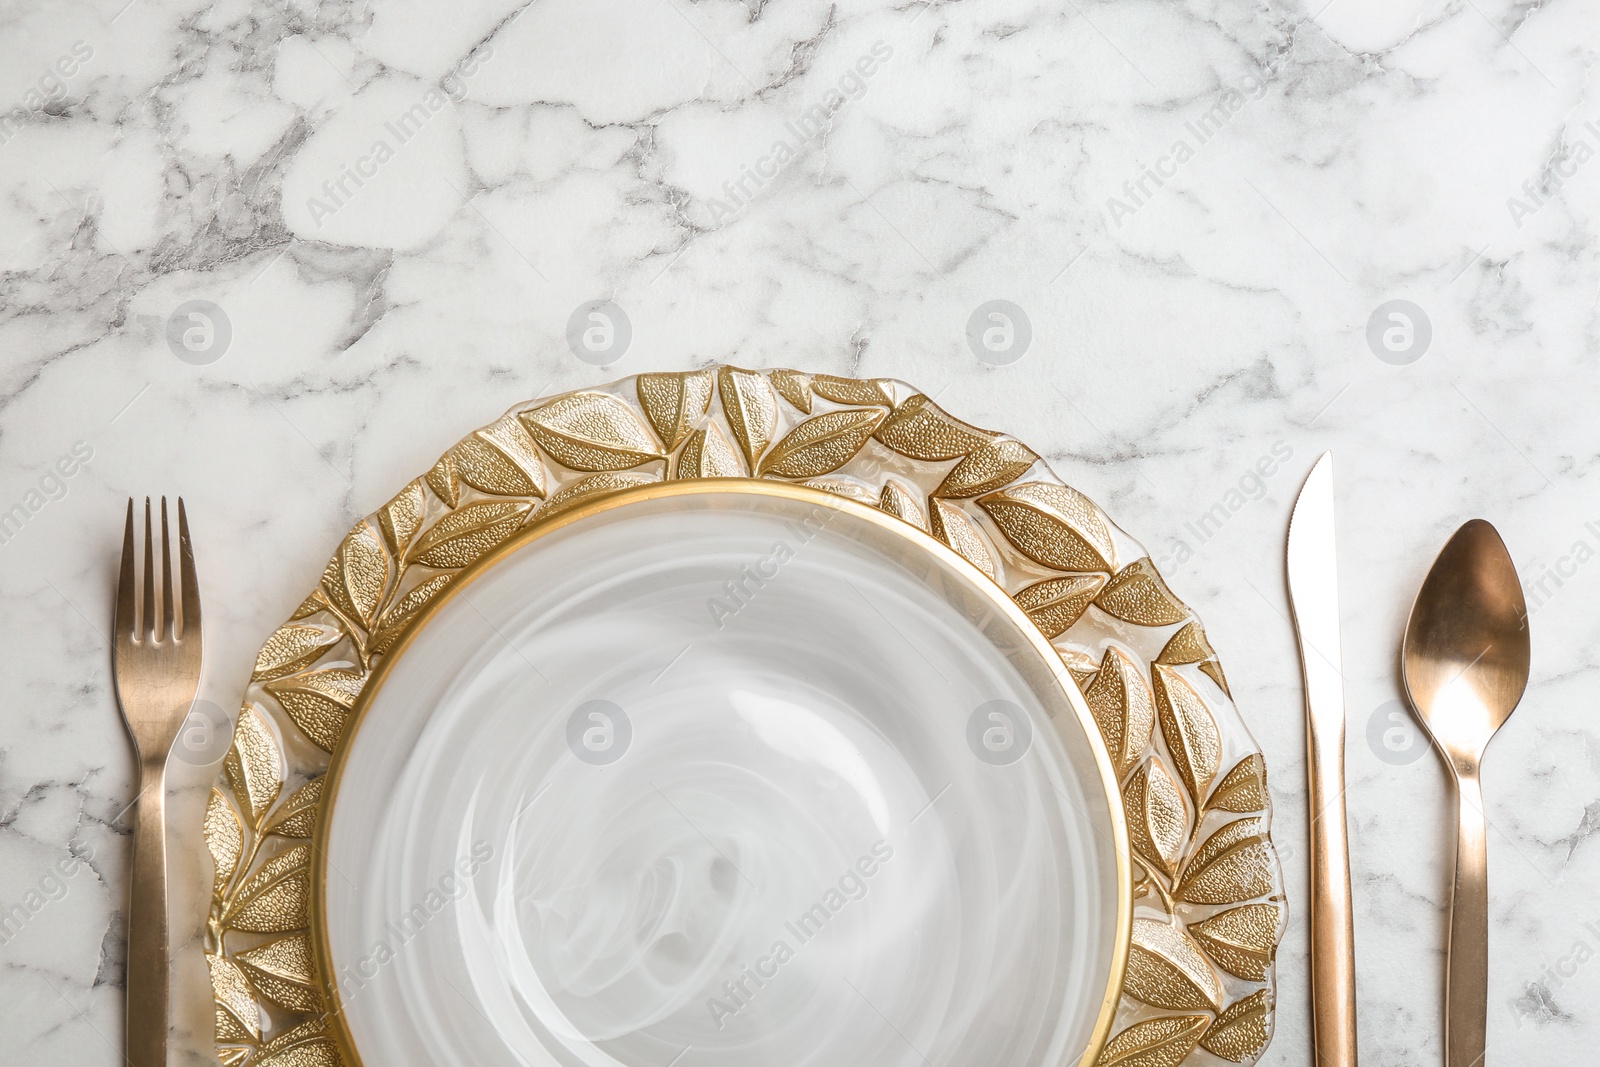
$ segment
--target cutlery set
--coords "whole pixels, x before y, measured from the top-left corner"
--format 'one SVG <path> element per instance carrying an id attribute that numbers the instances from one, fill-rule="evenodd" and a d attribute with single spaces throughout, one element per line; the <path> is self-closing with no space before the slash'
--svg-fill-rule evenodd
<path id="1" fill-rule="evenodd" d="M 1407 699 L 1447 762 L 1454 785 L 1458 824 L 1447 951 L 1445 1067 L 1479 1067 L 1484 1062 L 1487 1009 L 1487 846 L 1480 773 L 1486 746 L 1520 701 L 1530 673 L 1530 647 L 1526 605 L 1513 561 L 1491 523 L 1477 519 L 1465 523 L 1443 547 L 1417 593 L 1403 637 L 1400 661 Z M 1337 586 L 1331 452 L 1324 452 L 1312 469 L 1295 504 L 1288 533 L 1287 572 L 1306 690 L 1311 860 L 1311 967 L 1313 1058 L 1317 1067 L 1352 1067 L 1357 1063 L 1354 946 L 1344 789 L 1344 715 Z"/>
<path id="2" fill-rule="evenodd" d="M 1406 696 L 1451 770 L 1458 826 L 1448 942 L 1445 1067 L 1477 1067 L 1484 1058 L 1487 982 L 1487 858 L 1480 772 L 1485 747 L 1519 702 L 1530 672 L 1526 609 L 1514 565 L 1492 525 L 1473 519 L 1449 539 L 1420 587 L 1404 633 L 1400 657 Z M 201 658 L 201 604 L 186 513 L 178 500 L 176 545 L 171 541 L 166 500 L 161 500 L 158 541 L 149 499 L 145 501 L 141 553 L 133 501 L 128 503 L 115 608 L 114 675 L 118 703 L 138 756 L 140 782 L 134 843 L 127 974 L 127 1059 L 131 1067 L 163 1067 L 167 1060 L 168 948 L 165 824 L 165 762 L 197 691 Z M 1332 454 L 1324 453 L 1314 465 L 1294 506 L 1287 536 L 1287 581 L 1305 684 L 1309 793 L 1311 973 L 1313 1060 L 1318 1067 L 1349 1067 L 1357 1063 L 1354 930 L 1344 787 L 1345 708 L 1340 633 Z M 956 522 L 955 513 L 940 503 L 942 522 Z"/>

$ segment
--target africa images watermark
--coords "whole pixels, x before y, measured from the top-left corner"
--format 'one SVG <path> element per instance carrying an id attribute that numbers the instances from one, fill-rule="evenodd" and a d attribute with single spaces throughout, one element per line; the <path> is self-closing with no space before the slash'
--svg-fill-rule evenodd
<path id="1" fill-rule="evenodd" d="M 1149 165 L 1142 164 L 1139 177 L 1122 182 L 1122 199 L 1114 195 L 1107 198 L 1106 208 L 1113 224 L 1118 228 L 1144 206 L 1198 154 L 1199 150 L 1225 128 L 1250 100 L 1260 100 L 1266 93 L 1267 81 L 1249 73 L 1239 83 L 1239 87 L 1225 87 L 1210 108 L 1183 124 L 1183 134 L 1176 138 L 1166 152 Z"/>
<path id="2" fill-rule="evenodd" d="M 795 545 L 786 539 L 778 539 L 766 554 L 751 564 L 745 564 L 734 577 L 722 583 L 725 597 L 713 596 L 707 598 L 707 606 L 713 622 L 718 630 L 725 628 L 728 619 L 735 617 L 748 606 L 767 584 L 779 576 L 781 567 L 796 557 L 796 545 L 802 547 L 814 539 L 832 520 L 834 514 L 830 509 L 815 508 L 798 522 L 786 521 L 784 525 Z"/>
<path id="3" fill-rule="evenodd" d="M 1537 574 L 1529 574 L 1535 569 L 1531 566 L 1524 568 L 1520 577 L 1529 616 L 1534 614 L 1558 594 L 1566 582 L 1576 577 L 1580 568 L 1600 554 L 1600 521 L 1587 521 L 1584 527 L 1586 536 L 1575 540 L 1567 552 L 1555 559 L 1551 564 L 1540 566 Z"/>
<path id="4" fill-rule="evenodd" d="M 20 900 L 0 910 L 0 947 L 7 945 L 27 927 L 35 917 L 50 905 L 65 898 L 70 890 L 69 882 L 81 868 L 92 863 L 94 857 L 93 848 L 83 844 L 80 849 L 55 862 L 31 889 L 27 891 Z"/>
<path id="5" fill-rule="evenodd" d="M 315 195 L 307 198 L 307 209 L 312 222 L 320 229 L 324 222 L 352 200 L 366 184 L 377 176 L 383 166 L 395 158 L 402 147 L 418 135 L 432 119 L 450 105 L 463 103 L 467 94 L 467 80 L 494 56 L 492 44 L 487 41 L 465 58 L 436 85 L 429 87 L 416 102 L 384 123 L 382 133 L 374 139 L 367 151 L 339 167 L 338 173 L 322 182 L 320 197 Z"/>
<path id="6" fill-rule="evenodd" d="M 880 39 L 858 58 L 824 93 L 821 99 L 784 124 L 784 135 L 774 141 L 767 152 L 751 163 L 742 164 L 738 176 L 724 181 L 721 188 L 727 199 L 712 197 L 707 203 L 713 225 L 720 228 L 741 212 L 796 159 L 831 127 L 833 118 L 849 102 L 866 94 L 868 82 L 894 55 L 893 47 Z"/>
<path id="7" fill-rule="evenodd" d="M 1202 546 L 1214 537 L 1231 518 L 1252 502 L 1262 499 L 1267 493 L 1269 479 L 1276 475 L 1294 455 L 1292 446 L 1281 440 L 1274 443 L 1268 452 L 1259 457 L 1215 503 L 1184 525 L 1184 530 L 1195 541 L 1193 546 L 1181 536 L 1172 537 L 1169 552 L 1155 561 L 1157 569 L 1165 573 L 1170 567 L 1181 566 L 1196 555 L 1196 546 Z"/>
<path id="8" fill-rule="evenodd" d="M 1523 183 L 1520 197 L 1514 195 L 1507 198 L 1506 207 L 1514 226 L 1520 230 L 1525 219 L 1538 213 L 1589 160 L 1595 157 L 1600 139 L 1600 126 L 1590 119 L 1580 128 L 1595 140 L 1582 136 L 1571 141 L 1563 140 L 1540 172 Z"/>
<path id="9" fill-rule="evenodd" d="M 602 699 L 590 699 L 578 705 L 568 716 L 566 734 L 568 748 L 579 760 L 592 766 L 606 766 L 622 758 L 630 747 L 633 735 L 631 720 L 624 709 L 613 701 Z"/>
<path id="10" fill-rule="evenodd" d="M 423 897 L 399 918 L 385 923 L 380 937 L 366 955 L 345 967 L 340 980 L 347 989 L 358 990 L 377 977 L 382 968 L 398 957 L 399 952 L 419 935 L 427 925 L 451 904 L 463 898 L 470 890 L 470 879 L 494 857 L 493 847 L 479 839 L 442 875 Z"/>
<path id="11" fill-rule="evenodd" d="M 1600 941 L 1600 923 L 1592 920 L 1585 923 L 1583 929 L 1587 936 L 1577 939 L 1570 950 L 1545 966 L 1538 981 L 1527 983 L 1526 991 L 1522 996 L 1510 999 L 1508 1005 L 1520 1029 L 1525 1020 L 1531 1017 L 1538 1019 L 1547 1013 L 1554 993 L 1575 977 L 1579 972 L 1596 954 Z"/>
<path id="12" fill-rule="evenodd" d="M 68 52 L 56 59 L 24 94 L 21 103 L 0 114 L 0 145 L 8 144 L 20 132 L 20 128 L 36 120 L 38 116 L 50 114 L 53 105 L 57 105 L 66 98 L 68 91 L 68 80 L 76 76 L 95 56 L 94 48 L 82 39 L 73 43 Z"/>
<path id="13" fill-rule="evenodd" d="M 800 947 L 821 934 L 830 921 L 851 903 L 863 899 L 869 891 L 869 882 L 894 855 L 894 848 L 882 839 L 871 845 L 869 851 L 861 856 L 822 894 L 821 898 L 794 920 L 785 922 L 784 929 Z M 723 982 L 721 991 L 726 999 L 708 996 L 706 1004 L 711 1020 L 719 1030 L 724 1028 L 727 1020 L 743 1011 L 767 983 L 777 977 L 781 968 L 796 956 L 796 948 L 781 936 L 772 945 L 769 952 L 750 964 L 739 967 L 736 976 Z"/>
<path id="14" fill-rule="evenodd" d="M 94 450 L 87 442 L 80 440 L 72 445 L 70 451 L 64 454 L 47 467 L 34 486 L 29 488 L 18 501 L 0 513 L 0 546 L 9 544 L 33 518 L 50 503 L 65 498 L 69 491 L 68 480 L 86 468 L 95 455 Z"/>
<path id="15" fill-rule="evenodd" d="M 1030 748 L 1033 734 L 1032 722 L 1025 710 L 1013 701 L 998 699 L 982 703 L 968 716 L 966 737 L 969 748 L 980 760 L 994 766 L 1007 766 L 1020 760 Z"/>

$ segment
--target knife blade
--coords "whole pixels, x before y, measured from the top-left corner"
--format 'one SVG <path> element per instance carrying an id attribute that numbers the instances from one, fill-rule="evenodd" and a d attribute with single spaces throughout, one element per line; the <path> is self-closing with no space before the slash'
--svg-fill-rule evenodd
<path id="1" fill-rule="evenodd" d="M 1311 966 L 1313 1061 L 1316 1067 L 1355 1067 L 1357 1060 L 1354 935 L 1344 785 L 1345 716 L 1339 616 L 1332 452 L 1324 452 L 1314 465 L 1298 497 L 1290 519 L 1286 557 L 1288 585 L 1305 685 L 1308 756 L 1309 833 L 1311 854 Z"/>

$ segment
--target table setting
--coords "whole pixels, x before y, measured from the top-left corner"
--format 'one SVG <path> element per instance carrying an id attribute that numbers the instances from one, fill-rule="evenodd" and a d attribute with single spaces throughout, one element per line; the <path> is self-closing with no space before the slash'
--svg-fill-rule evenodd
<path id="1" fill-rule="evenodd" d="M 1587 401 L 1600 395 L 1593 317 L 1592 16 L 1587 10 L 1356 2 L 1277 6 L 725 3 L 523 4 L 178 7 L 121 1 L 0 12 L 4 372 L 0 390 L 0 553 L 9 691 L 0 726 L 0 1052 L 4 1063 L 341 1067 L 380 1064 L 1010 1064 L 1019 1067 L 1586 1063 L 1600 1031 L 1600 734 L 1592 714 L 1596 510 Z"/>

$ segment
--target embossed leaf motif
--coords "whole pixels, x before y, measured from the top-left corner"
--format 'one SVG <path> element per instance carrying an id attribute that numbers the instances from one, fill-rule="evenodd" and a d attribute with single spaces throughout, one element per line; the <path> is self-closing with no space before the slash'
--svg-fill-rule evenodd
<path id="1" fill-rule="evenodd" d="M 318 980 L 309 939 L 303 934 L 293 934 L 238 953 L 236 960 L 259 992 L 270 1001 L 292 1011 L 311 1012 L 321 1010 L 322 1002 L 317 987 Z"/>
<path id="2" fill-rule="evenodd" d="M 1244 818 L 1225 825 L 1203 843 L 1181 874 L 1175 896 L 1185 902 L 1201 904 L 1232 904 L 1267 894 L 1272 890 L 1272 853 L 1266 838 L 1266 825 L 1260 818 Z"/>
<path id="3" fill-rule="evenodd" d="M 962 498 L 976 496 L 999 489 L 1027 472 L 1039 458 L 1030 448 L 1013 438 L 1001 437 L 984 443 L 975 448 L 950 471 L 934 493 L 939 496 Z"/>
<path id="4" fill-rule="evenodd" d="M 1225 694 L 1232 696 L 1219 660 L 1215 659 L 1202 661 L 1198 665 L 1198 669 L 1209 676 Z"/>
<path id="5" fill-rule="evenodd" d="M 886 513 L 893 515 L 925 532 L 928 532 L 928 520 L 919 501 L 915 495 L 895 479 L 886 479 L 878 501 L 878 507 Z"/>
<path id="6" fill-rule="evenodd" d="M 979 502 L 1011 542 L 1028 557 L 1048 567 L 1070 571 L 1113 571 L 1115 554 L 1110 532 L 1095 505 L 1080 493 L 1066 486 L 1043 482 L 1026 482 L 979 498 Z"/>
<path id="7" fill-rule="evenodd" d="M 314 624 L 291 624 L 279 627 L 259 651 L 252 676 L 253 681 L 264 681 L 282 677 L 303 668 L 317 658 L 331 645 L 339 641 L 343 635 L 337 628 Z"/>
<path id="8" fill-rule="evenodd" d="M 639 375 L 636 380 L 636 392 L 641 407 L 660 440 L 668 451 L 675 449 L 683 441 L 694 421 L 703 416 L 708 411 L 713 383 L 712 371 L 706 370 L 678 373 L 649 373 Z"/>
<path id="9" fill-rule="evenodd" d="M 208 850 L 214 864 L 213 895 L 219 898 L 235 872 L 242 853 L 242 827 L 237 816 L 219 789 L 213 788 L 210 793 L 205 815 L 204 832 Z"/>
<path id="10" fill-rule="evenodd" d="M 776 425 L 777 407 L 776 397 L 767 378 L 761 374 L 732 367 L 722 367 L 718 372 L 718 390 L 724 415 L 744 455 L 749 470 L 758 470 L 758 460 L 770 442 Z"/>
<path id="11" fill-rule="evenodd" d="M 291 838 L 309 838 L 313 834 L 324 779 L 319 775 L 297 788 L 272 815 L 262 829 L 262 835 L 273 834 Z"/>
<path id="12" fill-rule="evenodd" d="M 654 473 L 625 471 L 594 474 L 578 480 L 551 497 L 535 517 L 535 521 L 542 522 L 563 511 L 593 497 L 659 481 L 659 475 Z"/>
<path id="13" fill-rule="evenodd" d="M 898 406 L 879 427 L 875 435 L 879 441 L 894 451 L 910 458 L 926 461 L 940 461 L 961 458 L 996 435 L 963 422 L 947 414 L 923 394 L 916 394 Z"/>
<path id="14" fill-rule="evenodd" d="M 894 396 L 893 384 L 885 379 L 857 379 L 821 374 L 811 377 L 811 389 L 815 394 L 835 403 L 866 406 L 873 405 L 888 407 L 893 406 Z"/>
<path id="15" fill-rule="evenodd" d="M 260 1008 L 248 982 L 238 966 L 225 957 L 207 953 L 206 958 L 216 1007 L 218 1038 L 222 1040 L 257 1040 L 261 1037 L 260 1020 Z"/>
<path id="16" fill-rule="evenodd" d="M 1196 941 L 1222 968 L 1237 976 L 1254 981 L 1263 981 L 1275 954 L 1277 931 L 1280 916 L 1278 904 L 1271 902 L 1249 904 L 1218 913 L 1188 928 Z"/>
<path id="17" fill-rule="evenodd" d="M 270 860 L 241 887 L 223 921 L 230 928 L 246 932 L 272 934 L 287 933 L 306 928 L 308 915 L 310 850 L 308 845 L 298 845 Z"/>
<path id="18" fill-rule="evenodd" d="M 819 476 L 835 470 L 855 456 L 884 418 L 884 412 L 876 409 L 835 411 L 808 419 L 795 426 L 761 461 L 760 475 L 799 479 Z"/>
<path id="19" fill-rule="evenodd" d="M 366 677 L 362 672 L 346 668 L 330 668 L 267 684 L 266 689 L 276 699 L 303 733 L 322 749 L 331 752 L 343 733 L 347 719 Z"/>
<path id="20" fill-rule="evenodd" d="M 412 551 L 414 562 L 437 568 L 458 568 L 467 566 L 518 529 L 533 507 L 529 502 L 493 501 L 469 504 L 444 516 L 420 536 Z"/>
<path id="21" fill-rule="evenodd" d="M 364 520 L 356 525 L 346 537 L 326 567 L 320 586 L 330 601 L 350 618 L 369 626 L 380 602 L 388 576 L 388 556 L 384 546 L 370 524 Z"/>
<path id="22" fill-rule="evenodd" d="M 446 505 L 452 508 L 458 505 L 460 479 L 455 463 L 453 450 L 441 457 L 429 471 L 424 474 L 423 480 Z"/>
<path id="23" fill-rule="evenodd" d="M 741 462 L 732 445 L 716 425 L 712 423 L 690 433 L 678 457 L 676 476 L 681 479 L 739 477 L 744 474 Z"/>
<path id="24" fill-rule="evenodd" d="M 1223 1059 L 1239 1062 L 1260 1054 L 1265 1048 L 1270 1037 L 1266 1019 L 1273 1005 L 1270 991 L 1262 989 L 1231 1005 L 1219 1015 L 1215 1023 L 1201 1041 L 1201 1047 Z"/>
<path id="25" fill-rule="evenodd" d="M 1054 638 L 1074 625 L 1107 582 L 1104 574 L 1075 574 L 1034 583 L 1014 593 L 1013 598 L 1027 613 L 1031 619 L 1047 637 Z"/>
<path id="26" fill-rule="evenodd" d="M 1176 767 L 1197 805 L 1203 804 L 1217 772 L 1221 756 L 1221 737 L 1214 717 L 1192 685 L 1174 668 L 1155 666 L 1155 694 L 1157 713 L 1163 735 Z"/>
<path id="27" fill-rule="evenodd" d="M 1115 646 L 1108 646 L 1094 679 L 1084 691 L 1084 697 L 1099 727 L 1120 776 L 1126 773 L 1149 745 L 1153 733 L 1155 718 L 1153 698 L 1139 666 L 1132 658 Z"/>
<path id="28" fill-rule="evenodd" d="M 1137 900 L 1148 892 L 1154 883 L 1152 877 L 1147 870 L 1140 866 L 1133 871 L 1132 894 L 1133 899 Z"/>
<path id="29" fill-rule="evenodd" d="M 514 414 L 508 414 L 489 426 L 466 437 L 452 449 L 452 458 L 460 479 L 480 491 L 497 495 L 542 497 L 545 492 L 545 470 L 532 438 Z"/>
<path id="30" fill-rule="evenodd" d="M 343 1067 L 332 1038 L 327 1035 L 320 1019 L 313 1019 L 290 1030 L 262 1046 L 260 1056 L 253 1061 L 252 1067 Z"/>
<path id="31" fill-rule="evenodd" d="M 1188 609 L 1171 593 L 1148 558 L 1142 558 L 1119 572 L 1111 579 L 1096 601 L 1096 606 L 1117 618 L 1145 626 L 1167 625 L 1179 622 L 1189 617 Z"/>
<path id="32" fill-rule="evenodd" d="M 1229 691 L 1220 663 L 1201 626 L 1197 621 L 1191 621 L 1175 632 L 1154 662 L 1164 665 L 1184 665 L 1194 663 L 1215 682 L 1227 695 Z"/>
<path id="33" fill-rule="evenodd" d="M 1239 814 L 1255 813 L 1263 810 L 1267 799 L 1264 758 L 1258 753 L 1252 753 L 1239 761 L 1221 780 L 1207 802 L 1207 808 Z"/>
<path id="34" fill-rule="evenodd" d="M 661 456 L 645 425 L 629 406 L 617 398 L 605 393 L 581 392 L 560 397 L 537 408 L 521 413 L 520 418 L 539 445 L 551 456 L 570 469 L 589 472 L 625 470 Z"/>
<path id="35" fill-rule="evenodd" d="M 1180 790 L 1159 759 L 1152 759 L 1131 778 L 1124 788 L 1124 801 L 1129 827 L 1130 842 L 1138 854 L 1171 878 L 1188 835 L 1188 812 Z"/>
<path id="36" fill-rule="evenodd" d="M 1154 661 L 1163 665 L 1185 665 L 1215 658 L 1216 654 L 1199 623 L 1192 620 L 1173 634 Z"/>
<path id="37" fill-rule="evenodd" d="M 1160 1008 L 1183 1011 L 1217 1010 L 1222 998 L 1220 982 L 1214 970 L 1180 925 L 1146 918 L 1134 918 L 1131 945 L 1124 990 L 1139 1000 Z"/>
<path id="38" fill-rule="evenodd" d="M 992 579 L 997 577 L 996 567 L 988 543 L 973 521 L 960 508 L 937 499 L 930 501 L 929 515 L 931 531 L 933 535 L 976 566 Z"/>
<path id="39" fill-rule="evenodd" d="M 1056 651 L 1080 690 L 1086 690 L 1102 667 L 1094 658 L 1084 651 L 1070 647 L 1062 648 L 1058 646 Z M 1125 768 L 1118 771 L 1120 776 Z"/>
<path id="40" fill-rule="evenodd" d="M 779 395 L 797 409 L 806 414 L 810 414 L 812 410 L 811 387 L 811 376 L 789 369 L 778 369 L 769 372 L 769 379 Z"/>
<path id="41" fill-rule="evenodd" d="M 1095 1067 L 1178 1067 L 1193 1049 L 1211 1022 L 1207 1015 L 1160 1016 L 1134 1024 L 1116 1035 L 1108 1042 Z"/>
<path id="42" fill-rule="evenodd" d="M 395 600 L 384 613 L 373 633 L 368 646 L 373 654 L 384 654 L 391 650 L 403 634 L 406 627 L 436 595 L 441 590 L 452 580 L 452 575 L 444 574 L 435 576 L 417 585 Z"/>
<path id="43" fill-rule="evenodd" d="M 425 497 L 420 480 L 413 480 L 378 512 L 379 525 L 388 549 L 396 558 L 400 557 L 412 538 L 420 527 L 424 515 Z"/>
<path id="44" fill-rule="evenodd" d="M 278 796 L 284 781 L 285 769 L 283 756 L 277 740 L 260 711 L 255 705 L 247 702 L 242 707 L 235 725 L 232 744 L 224 761 L 224 771 L 241 811 L 256 825 Z"/>

